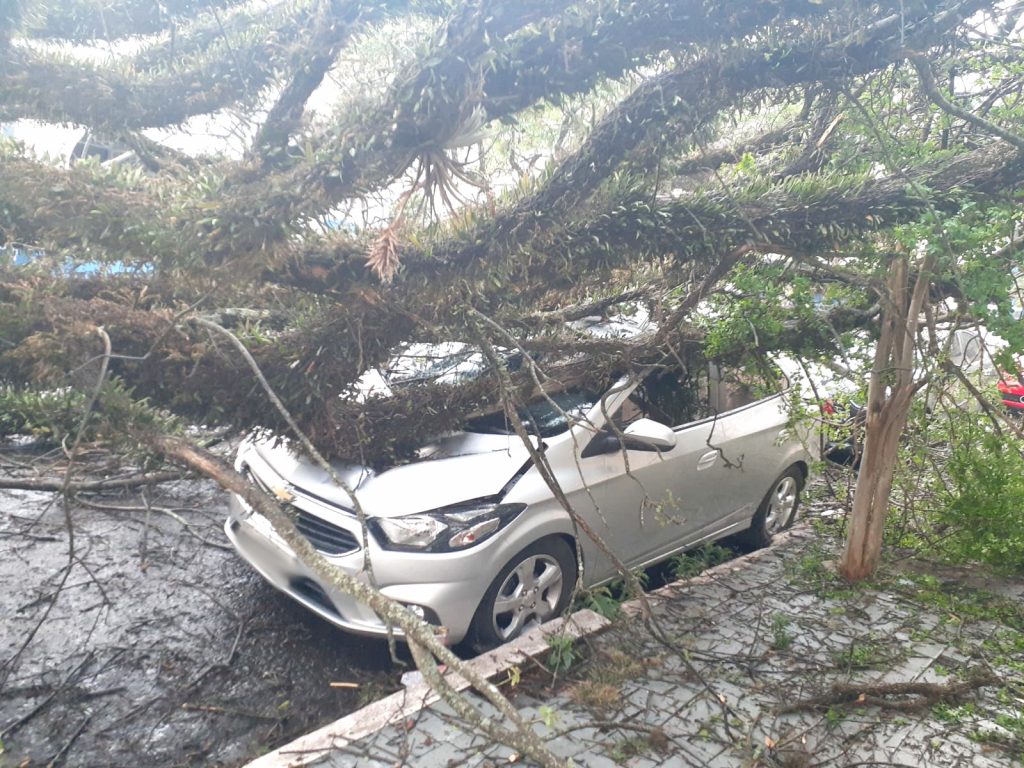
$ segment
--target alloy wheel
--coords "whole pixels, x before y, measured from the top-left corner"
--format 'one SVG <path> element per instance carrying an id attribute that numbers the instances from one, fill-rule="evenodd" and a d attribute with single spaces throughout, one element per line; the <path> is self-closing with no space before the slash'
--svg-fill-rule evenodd
<path id="1" fill-rule="evenodd" d="M 523 627 L 533 622 L 542 623 L 554 616 L 561 596 L 563 581 L 563 572 L 558 562 L 552 555 L 541 553 L 528 556 L 510 572 L 502 583 L 495 597 L 492 612 L 492 621 L 495 632 L 503 640 L 513 637 L 519 633 Z"/>
<path id="2" fill-rule="evenodd" d="M 780 479 L 769 497 L 765 518 L 765 527 L 769 533 L 773 533 L 785 529 L 789 523 L 796 508 L 799 490 L 797 480 L 789 474 Z"/>

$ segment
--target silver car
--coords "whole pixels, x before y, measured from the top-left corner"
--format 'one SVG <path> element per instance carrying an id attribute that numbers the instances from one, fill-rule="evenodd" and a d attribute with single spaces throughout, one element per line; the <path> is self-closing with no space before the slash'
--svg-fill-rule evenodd
<path id="1" fill-rule="evenodd" d="M 701 544 L 737 533 L 758 547 L 793 521 L 811 456 L 789 423 L 784 377 L 777 385 L 749 373 L 703 364 L 694 372 L 657 368 L 640 379 L 621 379 L 604 392 L 564 391 L 531 404 L 522 414 L 573 508 L 629 568 L 640 568 Z M 616 567 L 576 525 L 531 463 L 528 451 L 501 414 L 471 420 L 466 429 L 421 448 L 416 461 L 379 472 L 341 463 L 336 469 L 355 494 L 368 518 L 368 546 L 375 582 L 382 592 L 447 631 L 448 641 L 485 649 L 515 637 L 528 625 L 555 617 L 567 607 L 577 581 L 577 553 L 582 563 L 582 586 L 591 587 L 617 578 Z M 268 436 L 247 439 L 238 453 L 236 467 L 264 489 L 288 500 L 299 529 L 333 565 L 365 580 L 363 537 L 350 497 L 319 468 L 281 440 Z M 267 521 L 234 496 L 225 530 L 238 552 L 274 586 L 341 629 L 368 635 L 386 636 L 388 628 L 370 608 L 318 581 L 274 532 Z"/>

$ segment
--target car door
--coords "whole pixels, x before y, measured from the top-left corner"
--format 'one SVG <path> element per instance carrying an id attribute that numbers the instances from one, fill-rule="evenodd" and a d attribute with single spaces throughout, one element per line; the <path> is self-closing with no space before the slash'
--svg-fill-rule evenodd
<path id="1" fill-rule="evenodd" d="M 578 477 L 568 484 L 569 500 L 622 562 L 632 567 L 648 563 L 660 552 L 679 548 L 699 531 L 719 507 L 723 463 L 722 453 L 708 444 L 715 430 L 714 420 L 706 418 L 708 377 L 705 370 L 692 377 L 678 371 L 660 371 L 648 377 L 606 417 L 615 425 L 604 429 L 585 445 L 579 445 L 576 460 Z M 673 427 L 673 422 L 683 422 L 674 428 L 677 444 L 670 450 L 659 451 L 623 444 L 619 438 L 626 427 L 638 418 L 648 418 Z M 581 538 L 590 583 L 613 576 L 616 570 L 608 558 L 586 536 Z"/>
<path id="2" fill-rule="evenodd" d="M 607 428 L 582 449 L 576 460 L 580 482 L 571 483 L 570 500 L 624 564 L 634 567 L 645 565 L 688 546 L 723 535 L 748 522 L 778 471 L 778 443 L 787 436 L 787 414 L 779 383 L 755 371 L 704 364 L 693 375 L 677 370 L 652 373 L 608 416 L 617 429 Z M 637 418 L 648 418 L 673 427 L 676 443 L 673 449 L 659 452 L 622 445 L 616 436 Z M 584 554 L 590 582 L 614 576 L 614 565 L 584 536 Z"/>
<path id="3" fill-rule="evenodd" d="M 721 515 L 707 520 L 705 533 L 730 525 L 749 522 L 769 487 L 786 465 L 788 453 L 781 446 L 793 444 L 793 435 L 789 423 L 789 408 L 784 393 L 789 386 L 784 376 L 762 360 L 759 365 L 734 366 L 710 365 L 711 405 L 716 415 L 717 428 L 712 437 L 712 444 L 720 448 L 726 460 L 728 498 L 722 498 Z"/>

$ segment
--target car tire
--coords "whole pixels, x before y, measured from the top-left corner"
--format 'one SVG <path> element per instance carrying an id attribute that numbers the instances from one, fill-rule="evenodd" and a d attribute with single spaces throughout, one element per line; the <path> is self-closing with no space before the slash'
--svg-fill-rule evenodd
<path id="1" fill-rule="evenodd" d="M 562 538 L 550 537 L 538 541 L 521 551 L 502 568 L 489 587 L 475 613 L 469 635 L 470 645 L 476 652 L 483 652 L 513 639 L 533 623 L 543 623 L 560 615 L 567 605 L 576 582 L 576 557 L 570 546 Z"/>
<path id="2" fill-rule="evenodd" d="M 801 493 L 804 483 L 804 473 L 798 465 L 793 465 L 775 480 L 754 514 L 750 528 L 737 536 L 742 547 L 747 550 L 754 550 L 766 547 L 771 543 L 774 534 L 790 528 L 795 520 Z"/>

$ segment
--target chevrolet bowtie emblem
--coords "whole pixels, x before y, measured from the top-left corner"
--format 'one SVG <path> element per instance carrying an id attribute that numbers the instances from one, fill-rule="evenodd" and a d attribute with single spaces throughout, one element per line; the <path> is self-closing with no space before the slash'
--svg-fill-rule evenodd
<path id="1" fill-rule="evenodd" d="M 277 500 L 281 502 L 288 503 L 292 502 L 295 499 L 293 494 L 286 486 L 274 486 L 272 491 Z"/>

